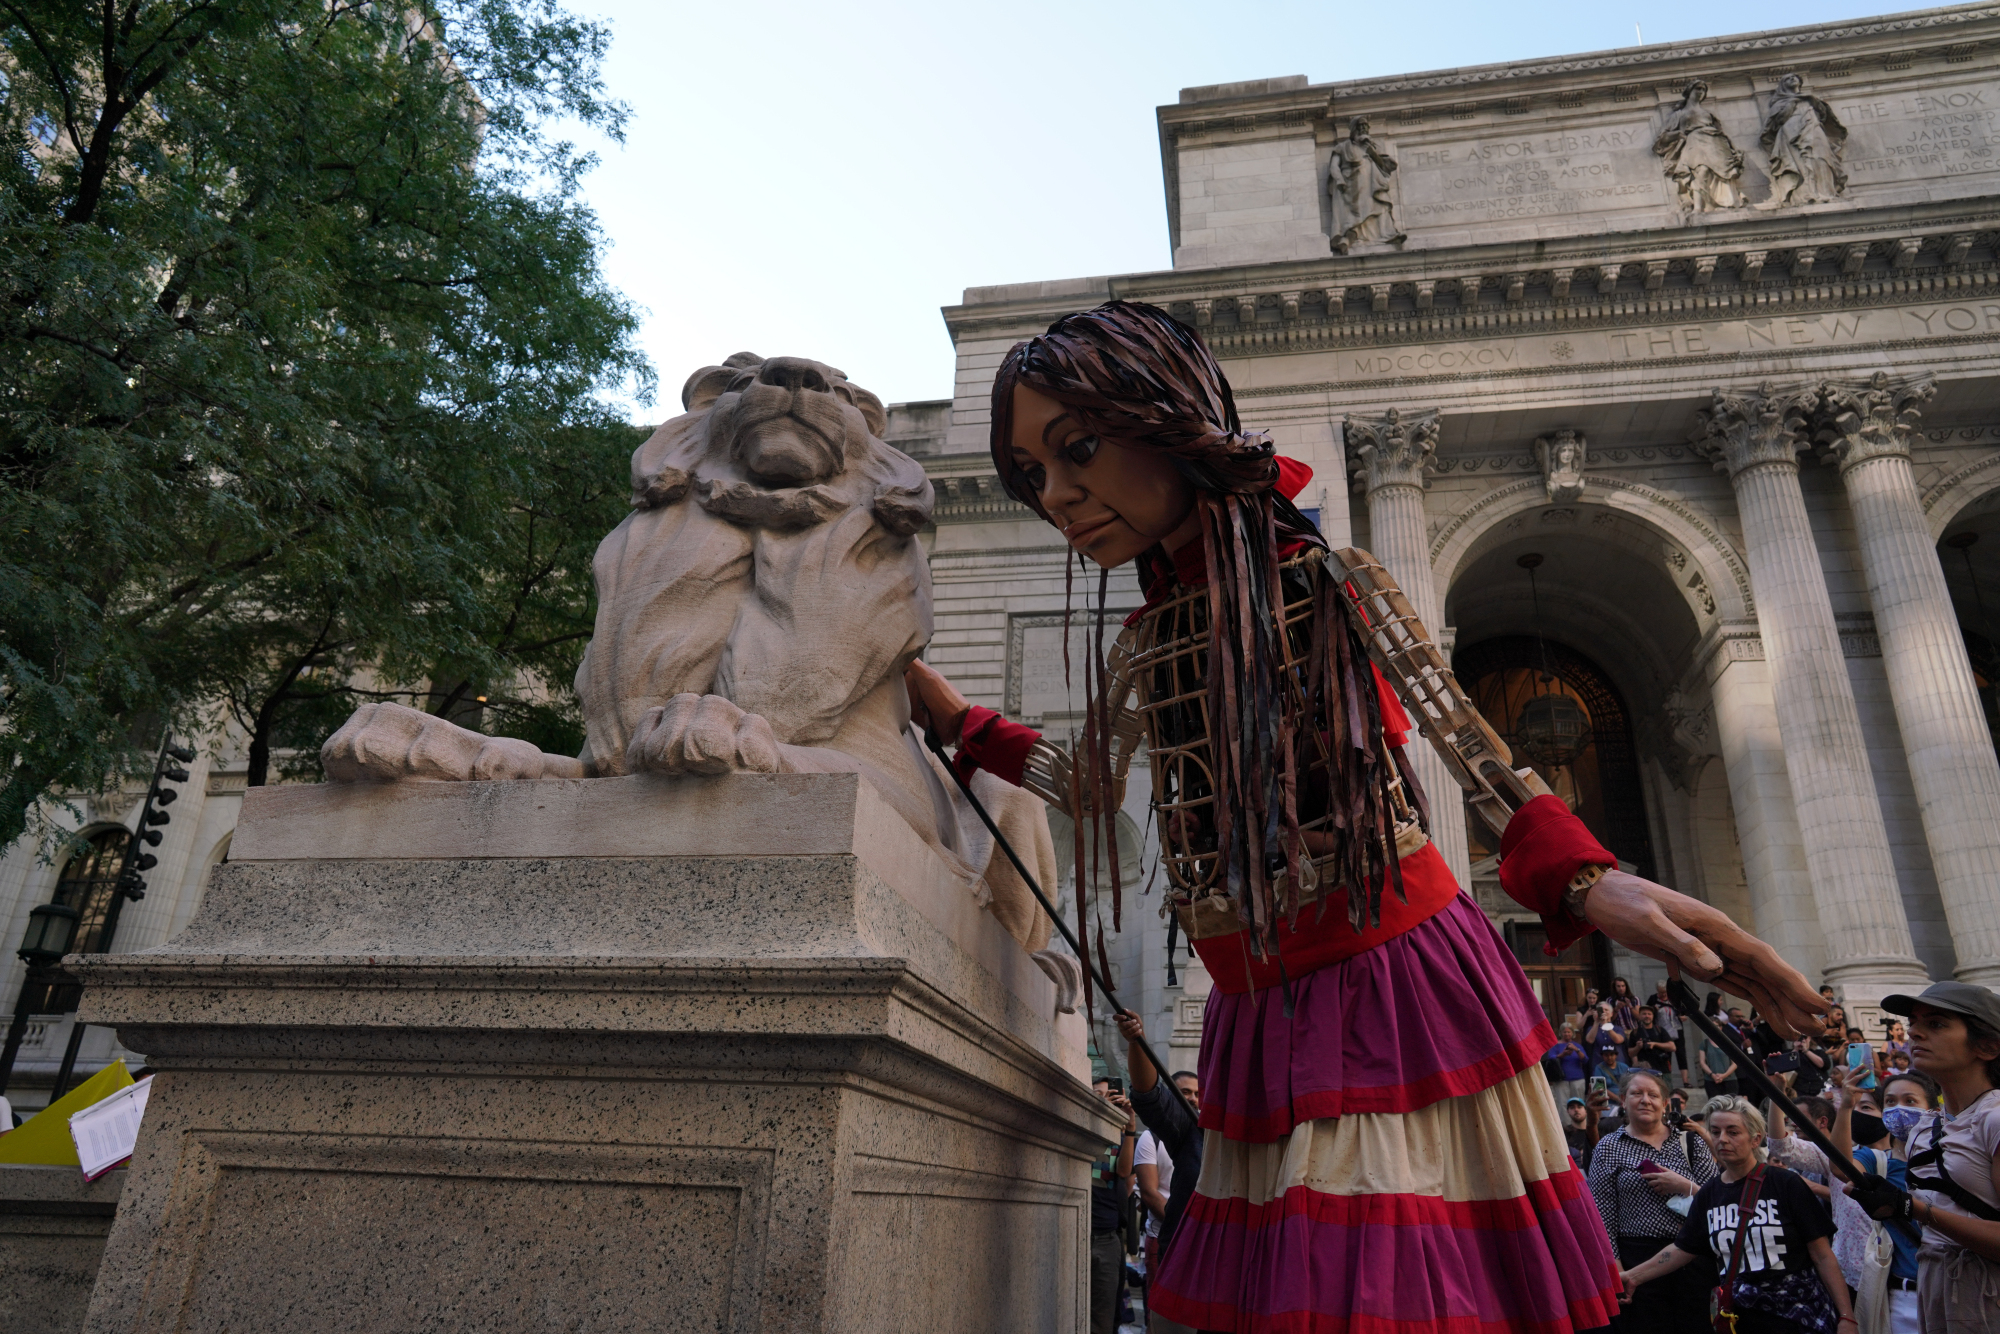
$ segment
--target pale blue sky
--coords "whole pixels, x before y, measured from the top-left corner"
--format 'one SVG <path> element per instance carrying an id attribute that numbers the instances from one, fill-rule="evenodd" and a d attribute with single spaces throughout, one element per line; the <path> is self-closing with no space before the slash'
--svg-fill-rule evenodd
<path id="1" fill-rule="evenodd" d="M 987 4 L 671 3 L 643 0 L 570 0 L 579 12 L 605 17 L 615 33 L 606 80 L 634 112 L 625 146 L 608 145 L 585 190 L 608 235 L 607 276 L 647 312 L 642 341 L 661 378 L 655 419 L 678 411 L 680 385 L 693 370 L 738 350 L 819 357 L 891 402 L 951 395 L 953 352 L 938 310 L 972 285 L 1170 268 L 1154 110 L 1187 86 L 1298 73 L 1318 82 L 1633 46 L 1637 21 L 1649 44 L 1852 18 L 1885 10 L 1858 0 L 1785 3 L 1780 0 L 1553 0 L 1543 3 L 1220 3 L 1021 0 Z"/>

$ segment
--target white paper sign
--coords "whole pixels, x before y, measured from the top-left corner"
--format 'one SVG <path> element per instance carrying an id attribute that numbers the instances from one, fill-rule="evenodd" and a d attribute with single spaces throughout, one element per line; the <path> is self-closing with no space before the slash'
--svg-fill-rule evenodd
<path id="1" fill-rule="evenodd" d="M 130 1158 L 133 1152 L 149 1094 L 151 1078 L 147 1077 L 70 1116 L 69 1125 L 85 1180 L 94 1180 Z"/>

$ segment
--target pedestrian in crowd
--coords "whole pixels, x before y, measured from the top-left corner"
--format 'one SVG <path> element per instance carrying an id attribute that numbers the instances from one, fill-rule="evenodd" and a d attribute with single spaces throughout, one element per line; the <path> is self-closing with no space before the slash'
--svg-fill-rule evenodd
<path id="1" fill-rule="evenodd" d="M 1100 1156 L 1093 1167 L 1091 1210 L 1090 1279 L 1090 1334 L 1116 1334 L 1118 1313 L 1125 1286 L 1125 1245 L 1121 1231 L 1125 1198 L 1131 1191 L 1133 1157 L 1138 1137 L 1137 1116 L 1127 1096 L 1114 1090 L 1110 1080 L 1099 1078 L 1092 1087 L 1114 1108 L 1124 1127 L 1119 1143 Z"/>
<path id="2" fill-rule="evenodd" d="M 1582 1096 L 1572 1096 L 1566 1100 L 1564 1107 L 1565 1117 L 1564 1134 L 1573 1160 L 1581 1171 L 1587 1174 L 1596 1144 L 1601 1136 L 1601 1123 L 1598 1117 L 1590 1114 L 1590 1108 Z"/>
<path id="3" fill-rule="evenodd" d="M 1918 996 L 1892 995 L 1882 1000 L 1883 1008 L 1908 1019 L 1913 1066 L 1939 1085 L 1941 1108 L 1920 1111 L 1907 1139 L 1907 1194 L 1887 1180 L 1867 1179 L 1852 1192 L 1874 1217 L 1912 1217 L 1924 1227 L 1918 1254 L 1918 1301 L 1924 1334 L 2000 1334 L 2000 996 L 1985 987 L 1956 981 L 1934 983 Z"/>
<path id="4" fill-rule="evenodd" d="M 1889 1058 L 1889 1077 L 1893 1078 L 1899 1075 L 1914 1072 L 1909 1051 L 1892 1052 Z"/>
<path id="5" fill-rule="evenodd" d="M 1637 1008 L 1637 1023 L 1630 1033 L 1628 1047 L 1631 1062 L 1635 1067 L 1656 1070 L 1668 1075 L 1670 1087 L 1675 1044 L 1672 1038 L 1658 1022 L 1656 1010 L 1649 1004 Z"/>
<path id="6" fill-rule="evenodd" d="M 1619 1028 L 1629 1033 L 1637 1026 L 1637 1000 L 1628 981 L 1621 976 L 1613 980 L 1610 1001 L 1613 1008 L 1613 1018 Z"/>
<path id="7" fill-rule="evenodd" d="M 1792 1086 L 1793 1092 L 1802 1097 L 1820 1096 L 1826 1092 L 1828 1075 L 1834 1064 L 1819 1039 L 1809 1036 L 1790 1044 L 1799 1061 Z"/>
<path id="8" fill-rule="evenodd" d="M 1591 1055 L 1575 1039 L 1575 1029 L 1566 1022 L 1561 1028 L 1557 1043 L 1549 1050 L 1544 1059 L 1555 1063 L 1550 1069 L 1552 1093 L 1559 1106 L 1564 1106 L 1572 1099 L 1581 1099 L 1590 1070 Z"/>
<path id="9" fill-rule="evenodd" d="M 1650 1069 L 1629 1074 L 1622 1088 L 1626 1124 L 1599 1139 L 1592 1151 L 1587 1179 L 1623 1270 L 1632 1270 L 1670 1244 L 1681 1231 L 1688 1202 L 1702 1185 L 1714 1178 L 1718 1169 L 1705 1144 L 1692 1130 L 1675 1130 L 1665 1119 L 1670 1094 L 1666 1076 Z M 1680 1334 L 1700 1327 L 1707 1310 L 1709 1280 L 1699 1268 L 1672 1274 L 1638 1292 L 1612 1325 L 1617 1334 Z"/>
<path id="10" fill-rule="evenodd" d="M 1826 1016 L 1823 1025 L 1823 1030 L 1829 1043 L 1840 1043 L 1845 1041 L 1845 1037 L 1849 1024 L 1843 1007 L 1835 1004 Z"/>
<path id="11" fill-rule="evenodd" d="M 1667 982 L 1663 980 L 1657 984 L 1654 999 L 1652 1003 L 1658 1025 L 1666 1033 L 1673 1044 L 1673 1064 L 1677 1075 L 1676 1084 L 1684 1088 L 1688 1082 L 1688 1061 L 1685 1043 L 1683 1025 L 1677 1009 L 1669 999 Z"/>
<path id="12" fill-rule="evenodd" d="M 1616 1023 L 1613 1006 L 1609 1001 L 1599 1002 L 1589 1029 L 1583 1040 L 1585 1045 L 1600 1056 L 1607 1049 L 1622 1051 L 1627 1041 L 1627 1030 Z"/>
<path id="13" fill-rule="evenodd" d="M 1600 1048 L 1598 1064 L 1592 1067 L 1591 1076 L 1605 1080 L 1611 1103 L 1622 1107 L 1622 1096 L 1621 1091 L 1628 1076 L 1635 1072 L 1635 1068 L 1622 1059 L 1622 1049 L 1615 1046 Z"/>
<path id="14" fill-rule="evenodd" d="M 1890 1019 L 1885 1025 L 1886 1039 L 1882 1046 L 1885 1065 L 1889 1068 L 1895 1068 L 1894 1062 L 1896 1056 L 1901 1055 L 1908 1058 L 1910 1048 L 1904 1023 L 1900 1020 Z M 1908 1068 L 1907 1060 L 1902 1068 Z"/>
<path id="15" fill-rule="evenodd" d="M 1737 1090 L 1738 1065 L 1733 1056 L 1718 1043 L 1706 1040 L 1702 1047 L 1699 1060 L 1704 1090 L 1711 1098 L 1726 1094 L 1734 1094 Z"/>
<path id="16" fill-rule="evenodd" d="M 1703 1259 L 1711 1260 L 1717 1273 L 1720 1305 L 1737 1316 L 1736 1334 L 1856 1334 L 1847 1286 L 1831 1250 L 1832 1220 L 1795 1172 L 1763 1161 L 1765 1122 L 1752 1100 L 1726 1095 L 1709 1103 L 1707 1120 L 1716 1148 L 1721 1174 L 1700 1188 L 1677 1238 L 1651 1258 L 1622 1274 L 1628 1293 Z M 1705 1328 L 1705 1318 L 1676 1327 L 1684 1331 Z"/>
<path id="17" fill-rule="evenodd" d="M 1911 1070 L 1892 1075 L 1882 1089 L 1880 1104 L 1865 1090 L 1848 1090 L 1843 1079 L 1837 1081 L 1833 1096 L 1838 1107 L 1832 1135 L 1837 1148 L 1848 1153 L 1860 1167 L 1906 1189 L 1909 1135 L 1923 1115 L 1938 1107 L 1939 1088 L 1929 1076 Z M 1864 1329 L 1862 1334 L 1922 1334 L 1918 1296 L 1918 1238 L 1912 1226 L 1891 1226 L 1886 1231 L 1894 1252 L 1886 1278 L 1886 1319 L 1880 1331 Z M 1858 1288 L 1866 1258 L 1845 1234 L 1866 1232 L 1843 1221 L 1841 1204 L 1860 1210 L 1851 1193 L 1838 1190 L 1835 1221 L 1842 1227 L 1834 1246 L 1851 1285 Z"/>
<path id="18" fill-rule="evenodd" d="M 1789 1120 L 1782 1110 L 1773 1107 L 1769 1115 L 1766 1148 L 1767 1161 L 1783 1166 L 1799 1175 L 1815 1195 L 1830 1202 L 1831 1166 L 1823 1150 L 1802 1135 L 1792 1133 Z M 1821 1133 L 1830 1135 L 1836 1112 L 1836 1105 L 1827 1098 L 1815 1096 L 1796 1099 L 1796 1103 Z"/>
<path id="19" fill-rule="evenodd" d="M 1201 1095 L 1198 1075 L 1190 1071 L 1177 1071 L 1171 1079 L 1180 1096 L 1163 1084 L 1141 1044 L 1144 1024 L 1136 1014 L 1122 1010 L 1117 1017 L 1118 1028 L 1128 1043 L 1127 1064 L 1131 1079 L 1131 1102 L 1146 1130 L 1135 1153 L 1135 1173 L 1148 1216 L 1143 1245 L 1148 1281 L 1152 1279 L 1200 1178 L 1203 1142 L 1198 1122 Z M 1149 1311 L 1149 1334 L 1187 1334 L 1188 1327 Z"/>

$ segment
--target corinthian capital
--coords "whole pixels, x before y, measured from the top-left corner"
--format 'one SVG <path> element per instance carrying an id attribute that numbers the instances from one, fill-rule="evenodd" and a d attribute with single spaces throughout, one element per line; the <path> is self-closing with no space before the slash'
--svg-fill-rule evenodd
<path id="1" fill-rule="evenodd" d="M 1700 426 L 1695 440 L 1696 448 L 1713 461 L 1716 468 L 1734 477 L 1751 468 L 1773 465 L 1796 467 L 1797 454 L 1810 441 L 1809 416 L 1820 400 L 1813 387 L 1801 386 L 1780 390 L 1767 381 L 1752 393 L 1740 394 L 1714 388 L 1710 409 L 1696 413 Z"/>
<path id="2" fill-rule="evenodd" d="M 1366 491 L 1371 492 L 1390 486 L 1422 487 L 1436 448 L 1440 427 L 1440 411 L 1433 409 L 1406 415 L 1392 407 L 1381 417 L 1346 416 L 1345 433 L 1349 456 L 1365 474 Z"/>
<path id="3" fill-rule="evenodd" d="M 1861 463 L 1884 456 L 1907 455 L 1910 435 L 1920 420 L 1922 408 L 1936 393 L 1936 381 L 1930 374 L 1897 380 L 1879 371 L 1866 382 L 1828 382 L 1819 389 L 1820 408 L 1814 415 L 1818 439 L 1829 457 L 1843 472 Z"/>

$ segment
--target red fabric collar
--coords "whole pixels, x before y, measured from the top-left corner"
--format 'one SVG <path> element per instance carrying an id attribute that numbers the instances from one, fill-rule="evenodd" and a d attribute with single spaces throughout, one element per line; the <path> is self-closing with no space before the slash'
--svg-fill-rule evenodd
<path id="1" fill-rule="evenodd" d="M 1148 561 L 1154 573 L 1144 588 L 1145 604 L 1126 619 L 1125 625 L 1129 626 L 1173 595 L 1179 587 L 1200 587 L 1207 582 L 1205 539 L 1198 534 L 1194 539 L 1172 552 L 1170 562 Z M 1273 488 L 1287 499 L 1295 499 L 1314 476 L 1312 468 L 1300 461 L 1284 456 L 1277 456 L 1279 476 Z M 1279 559 L 1288 558 L 1310 544 L 1296 540 L 1280 548 Z"/>

